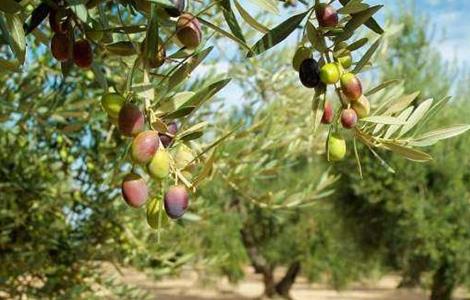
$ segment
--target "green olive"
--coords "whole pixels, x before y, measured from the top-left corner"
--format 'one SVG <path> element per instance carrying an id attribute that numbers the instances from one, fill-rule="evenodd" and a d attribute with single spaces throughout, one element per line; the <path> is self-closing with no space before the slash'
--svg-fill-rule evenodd
<path id="1" fill-rule="evenodd" d="M 341 137 L 337 135 L 331 134 L 328 139 L 328 146 L 327 144 L 328 152 L 328 160 L 331 161 L 339 161 L 343 159 L 345 157 L 346 153 L 346 144 L 345 140 Z"/>
<path id="2" fill-rule="evenodd" d="M 337 64 L 335 63 L 329 63 L 320 68 L 320 78 L 323 83 L 328 84 L 334 84 L 338 82 L 340 78 L 340 69 L 339 69 Z"/>

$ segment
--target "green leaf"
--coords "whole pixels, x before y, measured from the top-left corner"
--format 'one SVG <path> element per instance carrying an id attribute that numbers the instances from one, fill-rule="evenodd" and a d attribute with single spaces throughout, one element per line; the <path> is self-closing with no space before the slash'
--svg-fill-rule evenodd
<path id="1" fill-rule="evenodd" d="M 315 92 L 315 94 L 312 100 L 312 106 L 313 126 L 313 136 L 316 133 L 320 125 L 324 110 L 325 99 L 324 95 L 317 92 Z"/>
<path id="2" fill-rule="evenodd" d="M 170 98 L 163 101 L 162 100 L 163 104 L 159 107 L 158 106 L 157 113 L 160 114 L 169 113 L 177 110 L 195 94 L 194 92 L 182 92 L 176 94 Z"/>
<path id="3" fill-rule="evenodd" d="M 181 141 L 189 141 L 200 138 L 203 134 L 203 132 L 201 131 L 196 131 L 198 132 L 194 132 L 181 137 L 180 138 Z"/>
<path id="4" fill-rule="evenodd" d="M 421 92 L 416 92 L 411 94 L 405 95 L 397 99 L 394 104 L 389 107 L 384 113 L 385 115 L 389 115 L 403 111 L 406 108 L 417 98 L 420 93 Z"/>
<path id="5" fill-rule="evenodd" d="M 212 83 L 198 91 L 189 99 L 184 103 L 184 106 L 194 106 L 198 107 L 203 103 L 208 100 L 212 97 L 228 84 L 231 80 L 232 79 L 225 79 Z"/>
<path id="6" fill-rule="evenodd" d="M 406 125 L 402 128 L 400 132 L 400 136 L 402 136 L 408 132 L 424 117 L 427 112 L 431 107 L 433 102 L 433 99 L 429 99 L 424 101 L 414 110 L 414 111 L 408 119 Z"/>
<path id="7" fill-rule="evenodd" d="M 187 135 L 192 134 L 192 133 L 201 131 L 204 128 L 209 124 L 207 121 L 203 121 L 203 122 L 198 123 L 183 131 L 179 133 L 178 134 L 177 136 L 178 138 L 182 138 Z"/>
<path id="8" fill-rule="evenodd" d="M 156 57 L 158 48 L 159 38 L 158 32 L 159 32 L 157 16 L 157 10 L 156 3 L 152 3 L 151 6 L 150 22 L 149 23 L 148 28 L 145 39 L 145 45 L 144 62 L 146 63 L 152 58 Z"/>
<path id="9" fill-rule="evenodd" d="M 365 10 L 370 6 L 364 3 L 361 3 L 361 0 L 353 0 L 351 1 L 350 1 L 343 7 L 337 10 L 338 13 L 341 14 L 351 14 L 358 13 Z"/>
<path id="10" fill-rule="evenodd" d="M 322 53 L 326 52 L 327 48 L 327 46 L 324 38 L 321 34 L 309 20 L 306 25 L 307 37 L 310 42 L 315 49 Z"/>
<path id="11" fill-rule="evenodd" d="M 10 46 L 17 58 L 20 64 L 23 64 L 25 59 L 26 47 L 25 35 L 23 27 L 23 23 L 19 15 L 12 15 L 6 14 L 5 17 L 6 21 L 6 25 L 8 29 L 9 33 L 9 40 Z"/>
<path id="12" fill-rule="evenodd" d="M 50 10 L 49 6 L 45 3 L 41 3 L 32 11 L 31 16 L 27 23 L 25 25 L 24 23 L 24 28 L 26 35 L 30 33 L 36 28 L 46 19 L 49 14 L 49 10 Z"/>
<path id="13" fill-rule="evenodd" d="M 222 8 L 223 14 L 226 21 L 230 29 L 234 36 L 235 36 L 246 44 L 246 41 L 244 37 L 241 29 L 231 7 L 231 5 L 230 0 L 222 0 L 218 3 Z"/>
<path id="14" fill-rule="evenodd" d="M 360 119 L 360 121 L 379 124 L 394 125 L 403 125 L 407 123 L 403 121 L 402 121 L 395 117 L 387 116 L 372 116 L 368 117 Z"/>
<path id="15" fill-rule="evenodd" d="M 462 134 L 470 130 L 470 125 L 465 124 L 463 125 L 456 125 L 452 127 L 448 128 L 440 129 L 428 132 L 421 135 L 413 139 L 409 144 L 412 146 L 424 147 L 433 145 L 439 141 L 451 138 Z"/>
<path id="16" fill-rule="evenodd" d="M 381 37 L 374 42 L 374 43 L 367 51 L 357 64 L 352 72 L 356 74 L 360 72 L 363 68 L 370 60 L 380 45 L 381 41 Z"/>
<path id="17" fill-rule="evenodd" d="M 384 6 L 382 5 L 377 5 L 375 6 L 369 7 L 369 8 L 359 13 L 352 15 L 352 17 L 350 21 L 346 24 L 344 29 L 344 33 L 338 36 L 336 40 L 337 42 L 344 41 L 348 39 L 353 35 L 355 30 L 365 23 L 377 12 Z"/>
<path id="18" fill-rule="evenodd" d="M 271 48 L 279 43 L 289 36 L 299 25 L 303 20 L 309 11 L 292 16 L 271 30 L 262 37 L 252 48 L 252 52 L 248 53 L 248 57 L 260 54 Z"/>
<path id="19" fill-rule="evenodd" d="M 397 79 L 392 79 L 394 80 L 389 80 L 384 82 L 364 93 L 365 96 L 370 96 L 388 87 L 399 83 L 402 82 L 401 80 Z"/>
<path id="20" fill-rule="evenodd" d="M 196 107 L 194 106 L 184 106 L 175 111 L 166 115 L 165 116 L 166 119 L 177 119 L 188 115 L 194 111 Z"/>
<path id="21" fill-rule="evenodd" d="M 87 23 L 88 21 L 88 12 L 86 6 L 83 4 L 79 4 L 75 5 L 69 6 L 74 13 L 82 22 Z"/>
<path id="22" fill-rule="evenodd" d="M 347 48 L 347 49 L 351 51 L 351 52 L 357 50 L 361 48 L 369 42 L 368 38 L 362 38 L 350 44 Z"/>
<path id="23" fill-rule="evenodd" d="M 111 44 L 105 45 L 105 49 L 111 53 L 112 54 L 120 56 L 130 56 L 138 54 L 133 44 L 129 41 L 120 41 Z"/>
<path id="24" fill-rule="evenodd" d="M 386 132 L 384 136 L 385 139 L 388 139 L 402 127 L 402 125 L 391 125 Z M 402 121 L 405 122 L 407 122 L 406 121 L 413 111 L 414 108 L 413 107 L 409 107 L 401 113 L 397 118 Z"/>
<path id="25" fill-rule="evenodd" d="M 431 161 L 432 157 L 428 154 L 424 152 L 395 143 L 391 142 L 383 142 L 382 145 L 386 148 L 393 152 L 398 154 L 410 160 L 418 162 L 424 162 Z"/>
<path id="26" fill-rule="evenodd" d="M 270 30 L 269 29 L 259 22 L 249 14 L 237 0 L 234 1 L 235 5 L 242 18 L 253 28 L 258 31 L 262 33 L 266 33 Z"/>
<path id="27" fill-rule="evenodd" d="M 2 0 L 0 6 L 0 10 L 8 14 L 14 14 L 23 10 L 23 6 L 20 5 L 20 4 L 13 0 Z"/>
<path id="28" fill-rule="evenodd" d="M 221 34 L 234 41 L 247 50 L 251 51 L 251 49 L 244 41 L 230 33 L 224 30 L 208 21 L 203 19 L 200 17 L 198 17 L 198 20 L 203 24 L 207 26 L 217 32 Z"/>
<path id="29" fill-rule="evenodd" d="M 170 91 L 174 89 L 187 78 L 196 67 L 206 58 L 208 54 L 212 51 L 213 47 L 210 47 L 205 49 L 200 52 L 195 54 L 187 61 L 172 73 L 168 80 L 167 90 Z"/>
<path id="30" fill-rule="evenodd" d="M 264 10 L 268 12 L 270 12 L 274 14 L 278 14 L 280 13 L 278 8 L 277 6 L 277 2 L 274 0 L 248 0 L 259 7 Z"/>

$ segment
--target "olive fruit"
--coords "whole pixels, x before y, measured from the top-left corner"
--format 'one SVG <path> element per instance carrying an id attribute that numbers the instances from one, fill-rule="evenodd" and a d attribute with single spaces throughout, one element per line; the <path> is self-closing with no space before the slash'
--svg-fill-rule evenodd
<path id="1" fill-rule="evenodd" d="M 101 100 L 101 104 L 106 113 L 108 114 L 110 118 L 114 119 L 118 118 L 119 114 L 119 113 L 125 102 L 126 101 L 124 97 L 117 93 L 107 93 L 102 96 Z"/>
<path id="2" fill-rule="evenodd" d="M 167 133 L 160 133 L 159 136 L 161 142 L 164 147 L 167 148 L 170 146 L 173 140 L 173 136 L 177 133 L 178 127 L 176 122 L 170 122 L 167 126 Z"/>
<path id="3" fill-rule="evenodd" d="M 354 101 L 358 99 L 359 99 L 362 94 L 362 86 L 360 81 L 354 74 L 350 73 L 345 73 L 341 78 L 341 88 L 343 93 L 350 101 Z"/>
<path id="4" fill-rule="evenodd" d="M 181 185 L 173 186 L 169 188 L 164 197 L 164 207 L 167 214 L 170 218 L 175 219 L 180 218 L 185 212 L 188 206 L 189 199 L 189 195 L 185 187 Z"/>
<path id="5" fill-rule="evenodd" d="M 356 113 L 353 109 L 346 109 L 342 111 L 341 118 L 341 122 L 344 128 L 349 129 L 353 128 L 356 126 L 358 117 Z"/>
<path id="6" fill-rule="evenodd" d="M 53 57 L 59 61 L 67 61 L 70 57 L 71 52 L 69 40 L 67 35 L 65 34 L 59 33 L 55 33 L 52 38 L 50 48 L 51 46 L 51 50 Z"/>
<path id="7" fill-rule="evenodd" d="M 328 146 L 327 144 L 328 152 L 328 160 L 331 161 L 339 161 L 343 159 L 345 157 L 346 153 L 346 143 L 344 139 L 337 135 L 331 134 L 328 138 Z"/>
<path id="8" fill-rule="evenodd" d="M 137 105 L 130 103 L 125 103 L 122 107 L 119 113 L 118 118 L 118 126 L 121 133 L 125 136 L 132 136 L 136 135 L 144 130 L 145 120 L 144 114 L 142 113 Z"/>
<path id="9" fill-rule="evenodd" d="M 331 103 L 332 102 L 326 101 L 324 107 L 323 115 L 322 116 L 321 123 L 326 124 L 331 124 L 334 118 L 334 111 Z"/>
<path id="10" fill-rule="evenodd" d="M 370 113 L 370 104 L 368 100 L 365 96 L 361 96 L 358 100 L 354 101 L 351 105 L 353 110 L 355 111 L 357 115 L 360 119 L 363 118 L 367 117 Z"/>
<path id="11" fill-rule="evenodd" d="M 338 82 L 340 78 L 340 70 L 337 64 L 335 63 L 326 63 L 320 70 L 320 78 L 323 83 L 328 84 L 334 84 Z"/>
<path id="12" fill-rule="evenodd" d="M 141 164 L 145 164 L 149 163 L 157 151 L 160 143 L 158 137 L 158 131 L 148 130 L 140 133 L 136 136 L 132 142 L 131 149 L 131 157 L 134 162 Z"/>
<path id="13" fill-rule="evenodd" d="M 312 51 L 311 49 L 307 47 L 302 46 L 298 48 L 297 49 L 294 55 L 292 63 L 293 68 L 297 71 L 300 71 L 300 66 L 303 61 L 312 57 Z"/>
<path id="14" fill-rule="evenodd" d="M 178 39 L 186 48 L 190 49 L 194 49 L 198 47 L 202 39 L 202 35 L 201 26 L 199 22 L 196 17 L 188 13 L 183 13 L 185 14 L 180 15 L 177 22 L 176 27 L 176 34 Z"/>
<path id="15" fill-rule="evenodd" d="M 172 2 L 174 7 L 171 7 L 165 8 L 166 13 L 172 17 L 176 17 L 180 16 L 183 11 L 185 10 L 186 6 L 186 0 L 174 0 L 170 1 Z"/>
<path id="16" fill-rule="evenodd" d="M 79 40 L 74 43 L 73 48 L 73 59 L 75 64 L 81 68 L 89 68 L 91 65 L 93 61 L 93 56 L 92 49 L 90 43 L 86 40 Z"/>
<path id="17" fill-rule="evenodd" d="M 134 173 L 129 173 L 124 179 L 121 187 L 122 195 L 127 204 L 132 207 L 137 208 L 141 207 L 147 200 L 149 196 L 149 191 L 147 185 L 142 177 Z"/>
<path id="18" fill-rule="evenodd" d="M 336 10 L 330 5 L 324 4 L 326 3 L 321 3 L 315 7 L 315 11 L 316 17 L 320 26 L 325 27 L 334 27 L 338 25 L 338 15 Z"/>
<path id="19" fill-rule="evenodd" d="M 167 177 L 169 173 L 170 167 L 170 158 L 169 153 L 164 149 L 162 148 L 157 150 L 147 167 L 149 172 L 150 176 L 156 179 L 163 179 Z"/>
<path id="20" fill-rule="evenodd" d="M 312 88 L 317 87 L 320 82 L 319 68 L 316 60 L 312 58 L 308 58 L 303 61 L 300 66 L 299 73 L 299 77 L 301 82 L 305 87 Z"/>

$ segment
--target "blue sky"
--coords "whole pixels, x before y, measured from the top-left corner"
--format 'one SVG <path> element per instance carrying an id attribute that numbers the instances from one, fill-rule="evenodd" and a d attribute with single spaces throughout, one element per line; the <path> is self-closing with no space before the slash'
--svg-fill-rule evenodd
<path id="1" fill-rule="evenodd" d="M 440 36 L 436 43 L 436 47 L 442 54 L 445 59 L 450 60 L 456 58 L 470 66 L 470 0 L 415 0 L 368 0 L 367 3 L 375 4 L 382 3 L 385 5 L 385 10 L 398 10 L 397 2 L 404 3 L 416 3 L 417 11 L 423 13 L 433 25 L 444 29 L 446 36 Z M 380 13 L 383 17 L 384 12 Z"/>

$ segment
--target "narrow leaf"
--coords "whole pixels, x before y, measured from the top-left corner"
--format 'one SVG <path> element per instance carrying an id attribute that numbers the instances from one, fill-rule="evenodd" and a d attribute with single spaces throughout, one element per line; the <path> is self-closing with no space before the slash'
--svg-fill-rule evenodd
<path id="1" fill-rule="evenodd" d="M 289 18 L 274 28 L 267 33 L 252 47 L 252 52 L 248 53 L 248 57 L 260 54 L 276 45 L 282 41 L 290 35 L 299 25 L 307 15 L 308 11 L 294 16 Z"/>

